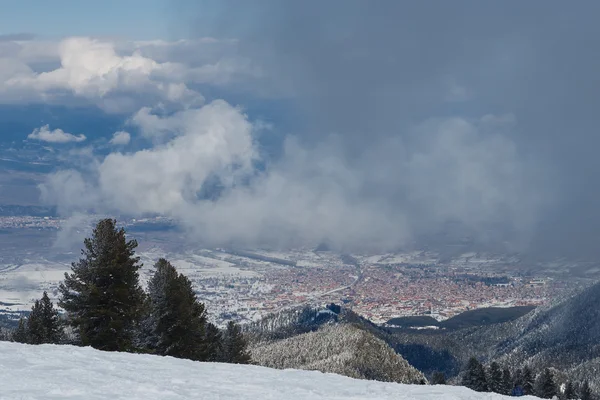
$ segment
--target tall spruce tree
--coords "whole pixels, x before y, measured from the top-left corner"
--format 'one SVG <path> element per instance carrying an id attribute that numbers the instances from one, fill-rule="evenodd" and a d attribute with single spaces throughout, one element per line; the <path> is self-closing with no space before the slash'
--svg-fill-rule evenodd
<path id="1" fill-rule="evenodd" d="M 502 376 L 502 372 L 498 363 L 494 362 L 490 365 L 489 371 L 487 376 L 488 390 L 492 392 L 499 393 L 503 392 Z"/>
<path id="2" fill-rule="evenodd" d="M 190 281 L 185 275 L 177 273 L 176 269 L 165 259 L 160 259 L 155 265 L 155 272 L 149 283 L 150 317 L 151 322 L 154 326 L 150 342 L 158 354 L 203 361 L 209 359 L 209 348 L 205 339 L 206 319 L 204 305 L 197 300 Z"/>
<path id="3" fill-rule="evenodd" d="M 527 365 L 526 367 L 524 367 L 522 372 L 521 379 L 522 387 L 524 394 L 529 395 L 535 394 L 534 393 L 534 378 L 533 374 L 531 370 Z"/>
<path id="4" fill-rule="evenodd" d="M 15 330 L 12 335 L 12 339 L 14 342 L 23 343 L 28 343 L 29 340 L 28 335 L 26 321 L 24 317 L 19 318 L 19 322 L 18 326 Z"/>
<path id="5" fill-rule="evenodd" d="M 223 341 L 222 334 L 218 327 L 213 324 L 209 322 L 206 326 L 205 336 L 205 340 L 207 348 L 207 361 L 221 361 L 223 354 Z"/>
<path id="6" fill-rule="evenodd" d="M 513 387 L 511 374 L 509 369 L 508 368 L 504 368 L 502 374 L 502 394 L 509 395 L 510 395 Z"/>
<path id="7" fill-rule="evenodd" d="M 579 398 L 582 400 L 592 400 L 593 396 L 588 381 L 584 381 L 579 390 Z"/>
<path id="8" fill-rule="evenodd" d="M 46 292 L 44 291 L 41 300 L 36 300 L 28 317 L 27 325 L 28 339 L 30 344 L 59 343 L 61 339 L 61 329 L 58 311 L 55 309 Z"/>
<path id="9" fill-rule="evenodd" d="M 549 368 L 545 368 L 543 372 L 539 374 L 538 378 L 536 379 L 535 386 L 535 395 L 542 398 L 548 399 L 552 399 L 558 393 L 557 386 L 554 380 L 554 377 L 552 373 Z"/>
<path id="10" fill-rule="evenodd" d="M 59 290 L 61 295 L 59 305 L 69 313 L 69 320 L 79 335 L 82 345 L 109 351 L 129 351 L 133 349 L 132 341 L 141 312 L 144 300 L 144 293 L 139 283 L 138 271 L 141 265 L 134 251 L 138 243 L 134 240 L 127 240 L 125 230 L 116 226 L 116 221 L 112 219 L 103 219 L 96 225 L 91 238 L 85 239 L 81 259 L 72 265 L 72 274 L 66 273 L 64 282 L 60 283 Z"/>
<path id="11" fill-rule="evenodd" d="M 445 385 L 446 383 L 446 378 L 444 373 L 442 372 L 437 372 L 437 371 L 433 373 L 431 383 L 434 385 Z"/>
<path id="12" fill-rule="evenodd" d="M 223 338 L 223 361 L 228 363 L 239 364 L 250 364 L 251 358 L 247 350 L 247 343 L 243 335 L 239 326 L 232 321 L 229 321 Z"/>
<path id="13" fill-rule="evenodd" d="M 523 385 L 523 373 L 522 369 L 517 369 L 513 375 L 513 380 L 512 378 L 513 386 L 514 387 L 522 387 Z"/>
<path id="14" fill-rule="evenodd" d="M 577 396 L 575 392 L 574 386 L 572 382 L 573 381 L 567 381 L 563 395 L 564 400 L 574 400 Z"/>
<path id="15" fill-rule="evenodd" d="M 464 374 L 461 382 L 462 386 L 465 386 L 473 390 L 480 392 L 484 392 L 488 391 L 488 387 L 487 382 L 485 371 L 483 366 L 475 357 L 471 357 L 468 362 L 467 369 Z"/>

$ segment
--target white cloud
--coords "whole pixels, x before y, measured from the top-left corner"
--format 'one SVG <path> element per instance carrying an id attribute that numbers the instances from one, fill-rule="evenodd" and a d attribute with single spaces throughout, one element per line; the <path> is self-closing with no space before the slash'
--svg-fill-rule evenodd
<path id="1" fill-rule="evenodd" d="M 232 185 L 236 178 L 252 172 L 252 162 L 257 156 L 252 137 L 252 127 L 243 114 L 223 101 L 216 101 L 204 107 L 164 118 L 167 123 L 180 127 L 181 134 L 165 144 L 131 154 L 112 153 L 108 156 L 98 168 L 99 182 L 103 197 L 108 207 L 130 213 L 142 213 L 147 212 L 172 214 L 187 203 L 193 203 L 197 193 L 211 176 L 217 176 Z"/>
<path id="2" fill-rule="evenodd" d="M 430 120 L 419 126 L 409 135 L 378 138 L 363 152 L 350 158 L 344 153 L 343 136 L 328 136 L 315 145 L 309 145 L 294 137 L 286 138 L 282 157 L 277 160 L 262 160 L 254 138 L 255 128 L 241 111 L 222 101 L 216 101 L 198 109 L 191 109 L 166 116 L 157 116 L 146 110 L 141 114 L 148 124 L 137 122 L 142 133 L 155 134 L 154 128 L 166 135 L 151 148 L 126 154 L 116 152 L 109 155 L 89 172 L 66 171 L 51 176 L 42 187 L 45 201 L 64 205 L 63 210 L 83 210 L 94 207 L 100 212 L 132 214 L 158 213 L 178 219 L 190 232 L 190 237 L 209 244 L 276 245 L 313 245 L 325 240 L 338 249 L 351 248 L 390 249 L 406 243 L 415 235 L 435 231 L 447 221 L 460 221 L 469 228 L 477 229 L 487 224 L 502 223 L 514 224 L 515 229 L 527 227 L 535 216 L 534 210 L 542 194 L 528 186 L 534 181 L 518 158 L 513 141 L 497 130 L 499 118 L 486 117 L 474 121 L 458 118 Z M 200 195 L 216 182 L 221 194 L 208 200 Z M 256 160 L 267 166 L 264 170 L 255 168 Z"/>
<path id="3" fill-rule="evenodd" d="M 75 99 L 82 99 L 112 113 L 130 113 L 144 106 L 169 105 L 181 108 L 201 106 L 205 100 L 201 94 L 189 87 L 193 84 L 229 85 L 242 80 L 255 79 L 261 72 L 248 61 L 234 54 L 235 41 L 203 40 L 168 42 L 161 41 L 151 42 L 114 41 L 94 39 L 86 37 L 70 37 L 59 42 L 43 41 L 0 41 L 0 103 L 36 102 L 43 103 L 73 104 Z"/>
<path id="4" fill-rule="evenodd" d="M 130 143 L 131 137 L 130 133 L 129 133 L 125 131 L 118 131 L 113 134 L 112 140 L 111 138 L 110 143 L 111 144 L 117 146 L 126 145 Z"/>
<path id="5" fill-rule="evenodd" d="M 30 139 L 43 141 L 51 143 L 62 143 L 77 142 L 81 142 L 86 140 L 86 136 L 82 134 L 78 135 L 74 135 L 69 133 L 64 132 L 62 129 L 58 129 L 50 130 L 49 125 L 45 125 L 36 129 L 26 138 Z"/>

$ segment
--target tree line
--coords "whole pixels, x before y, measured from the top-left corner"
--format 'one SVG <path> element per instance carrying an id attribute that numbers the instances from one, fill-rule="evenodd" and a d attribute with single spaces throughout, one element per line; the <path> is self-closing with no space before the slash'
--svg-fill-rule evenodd
<path id="1" fill-rule="evenodd" d="M 461 385 L 480 392 L 493 392 L 513 396 L 532 395 L 542 398 L 551 399 L 555 397 L 566 400 L 576 399 L 587 400 L 595 399 L 587 381 L 580 383 L 567 381 L 562 392 L 551 369 L 546 368 L 536 376 L 530 368 L 526 366 L 513 372 L 506 368 L 501 368 L 498 363 L 492 362 L 487 369 L 473 356 L 468 362 L 466 370 L 462 376 Z M 439 374 L 434 381 L 444 379 Z"/>
<path id="2" fill-rule="evenodd" d="M 104 219 L 98 222 L 90 238 L 85 239 L 81 258 L 72 264 L 71 273 L 65 273 L 65 279 L 59 286 L 59 306 L 66 312 L 61 316 L 50 300 L 46 292 L 33 306 L 30 314 L 21 320 L 12 334 L 12 341 L 33 344 L 54 343 L 90 346 L 99 350 L 157 354 L 200 361 L 212 361 L 244 364 L 251 362 L 246 341 L 239 326 L 231 320 L 224 331 L 208 321 L 205 306 L 197 298 L 189 278 L 178 272 L 170 262 L 163 258 L 157 260 L 147 291 L 143 290 L 139 280 L 140 258 L 134 254 L 138 244 L 136 240 L 127 240 L 125 230 L 117 227 L 115 219 Z"/>

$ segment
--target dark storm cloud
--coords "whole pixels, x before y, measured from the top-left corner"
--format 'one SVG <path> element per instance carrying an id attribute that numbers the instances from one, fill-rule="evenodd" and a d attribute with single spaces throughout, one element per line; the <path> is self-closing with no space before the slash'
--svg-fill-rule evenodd
<path id="1" fill-rule="evenodd" d="M 340 134 L 337 150 L 354 174 L 367 174 L 356 197 L 374 197 L 391 206 L 395 202 L 409 219 L 416 214 L 428 228 L 447 219 L 469 220 L 469 210 L 484 209 L 477 223 L 524 229 L 535 247 L 586 250 L 595 248 L 600 230 L 598 132 L 600 96 L 600 27 L 597 23 L 600 3 L 591 1 L 565 3 L 557 1 L 495 2 L 463 1 L 452 2 L 364 1 L 220 1 L 180 2 L 180 9 L 195 16 L 193 28 L 197 34 L 240 38 L 240 48 L 263 66 L 266 86 L 283 97 L 295 97 L 309 123 L 300 140 L 305 143 L 319 143 L 330 133 Z M 426 129 L 413 129 L 432 119 L 456 118 L 477 122 L 486 116 L 513 116 L 516 122 L 507 129 L 504 123 L 501 134 L 492 125 L 480 126 L 472 138 L 461 140 L 449 132 L 446 143 Z M 411 159 L 421 151 L 427 154 L 425 164 L 408 163 L 411 169 L 397 159 Z M 438 212 L 449 202 L 464 202 L 465 211 Z M 455 167 L 477 151 L 483 152 L 482 159 L 459 168 Z M 469 176 L 469 168 L 481 168 L 490 170 L 479 180 Z M 480 204 L 500 199 L 493 208 Z M 420 191 L 414 188 L 429 183 L 431 188 Z M 419 202 L 409 200 L 417 190 Z M 441 161 L 453 152 L 452 162 Z M 484 157 L 498 158 L 493 165 Z M 468 185 L 460 186 L 463 180 L 473 179 Z M 505 181 L 518 180 L 512 187 Z M 427 217 L 439 212 L 439 218 Z M 386 144 L 401 143 L 397 148 Z M 419 225 L 418 218 L 410 225 Z"/>

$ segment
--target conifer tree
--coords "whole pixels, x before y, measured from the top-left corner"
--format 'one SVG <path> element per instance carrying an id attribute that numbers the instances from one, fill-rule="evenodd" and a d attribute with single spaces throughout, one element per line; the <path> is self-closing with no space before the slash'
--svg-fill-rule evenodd
<path id="1" fill-rule="evenodd" d="M 509 395 L 511 394 L 512 386 L 513 388 L 512 382 L 512 378 L 510 372 L 508 368 L 504 368 L 504 369 L 502 373 L 502 394 Z"/>
<path id="2" fill-rule="evenodd" d="M 64 282 L 60 283 L 59 290 L 61 294 L 59 305 L 69 313 L 69 320 L 79 335 L 82 345 L 109 351 L 127 351 L 133 348 L 132 340 L 142 310 L 144 295 L 139 283 L 138 271 L 141 265 L 134 251 L 138 243 L 134 240 L 127 240 L 125 230 L 116 228 L 116 221 L 112 219 L 103 219 L 96 225 L 91 238 L 85 239 L 81 259 L 72 265 L 72 274 L 66 273 Z"/>
<path id="3" fill-rule="evenodd" d="M 567 381 L 563 395 L 563 398 L 566 400 L 572 400 L 576 398 L 576 396 L 574 388 L 572 381 Z"/>
<path id="4" fill-rule="evenodd" d="M 484 392 L 488 391 L 488 387 L 485 372 L 483 366 L 475 357 L 471 357 L 468 363 L 466 372 L 463 376 L 461 384 L 473 390 L 480 392 Z"/>
<path id="5" fill-rule="evenodd" d="M 432 384 L 437 385 L 445 385 L 446 383 L 446 378 L 444 373 L 442 372 L 434 372 L 432 376 Z"/>
<path id="6" fill-rule="evenodd" d="M 204 305 L 197 300 L 190 281 L 186 276 L 177 273 L 176 269 L 165 259 L 160 259 L 155 265 L 156 270 L 149 284 L 150 317 L 154 324 L 152 343 L 158 354 L 195 360 L 207 360 L 209 351 L 205 338 L 206 318 Z"/>
<path id="7" fill-rule="evenodd" d="M 221 361 L 223 350 L 223 340 L 221 332 L 218 327 L 211 323 L 207 323 L 206 327 L 205 336 L 205 340 L 207 348 L 207 361 Z"/>
<path id="8" fill-rule="evenodd" d="M 502 376 L 502 372 L 499 365 L 494 361 L 490 366 L 487 380 L 488 386 L 488 390 L 492 392 L 499 393 L 503 392 Z"/>
<path id="9" fill-rule="evenodd" d="M 52 343 L 59 343 L 61 338 L 61 330 L 58 311 L 55 309 L 46 292 L 44 291 L 41 300 L 36 300 L 27 321 L 27 328 L 29 343 L 35 344 Z"/>
<path id="10" fill-rule="evenodd" d="M 539 375 L 535 383 L 535 395 L 542 398 L 550 399 L 554 397 L 558 392 L 556 384 L 552 373 L 549 368 L 545 368 L 543 372 Z"/>
<path id="11" fill-rule="evenodd" d="M 28 339 L 26 322 L 25 318 L 21 317 L 19 320 L 19 322 L 18 326 L 14 332 L 12 336 L 12 340 L 15 342 L 22 343 L 28 343 Z"/>
<path id="12" fill-rule="evenodd" d="M 582 400 L 591 400 L 593 399 L 591 389 L 590 389 L 588 381 L 584 381 L 580 388 L 579 393 L 579 398 Z"/>
<path id="13" fill-rule="evenodd" d="M 524 394 L 529 395 L 534 393 L 534 377 L 532 372 L 530 368 L 526 366 L 523 370 L 521 378 L 522 386 L 522 387 Z"/>
<path id="14" fill-rule="evenodd" d="M 514 387 L 522 387 L 523 385 L 523 372 L 521 369 L 517 369 L 513 375 L 513 380 L 512 378 L 513 386 Z"/>
<path id="15" fill-rule="evenodd" d="M 247 351 L 247 343 L 243 335 L 239 326 L 232 321 L 229 321 L 223 339 L 223 361 L 225 362 L 237 364 L 249 364 L 251 359 L 249 354 Z"/>

